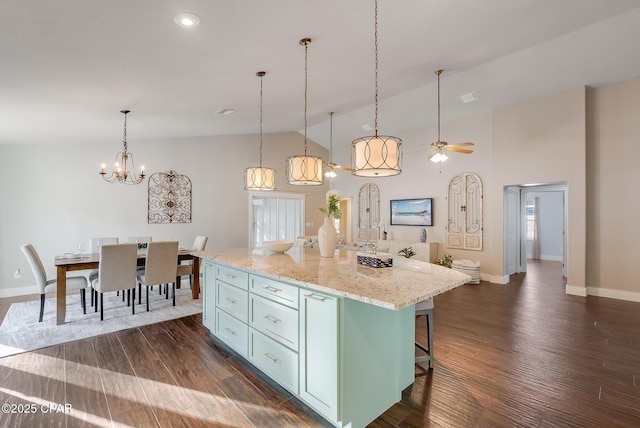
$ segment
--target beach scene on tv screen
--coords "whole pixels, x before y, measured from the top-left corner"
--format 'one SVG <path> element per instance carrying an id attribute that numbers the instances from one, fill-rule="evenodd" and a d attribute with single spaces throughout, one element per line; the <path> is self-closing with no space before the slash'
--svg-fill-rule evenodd
<path id="1" fill-rule="evenodd" d="M 395 200 L 391 200 L 391 225 L 407 225 L 428 226 L 432 225 L 432 220 L 431 199 L 427 198 L 423 199 Z"/>

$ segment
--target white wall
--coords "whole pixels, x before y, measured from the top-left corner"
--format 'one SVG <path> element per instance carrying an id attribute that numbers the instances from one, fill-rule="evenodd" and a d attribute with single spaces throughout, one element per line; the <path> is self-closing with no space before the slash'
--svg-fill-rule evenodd
<path id="1" fill-rule="evenodd" d="M 640 301 L 640 283 L 637 272 L 638 258 L 640 251 L 640 233 L 638 229 L 638 214 L 640 210 L 640 199 L 637 194 L 640 175 L 640 110 L 637 103 L 640 98 L 640 79 L 635 79 L 592 89 L 588 92 L 587 184 L 589 189 L 587 204 L 588 215 L 587 234 L 587 283 L 590 294 Z"/>
<path id="2" fill-rule="evenodd" d="M 0 189 L 0 291 L 0 297 L 34 291 L 35 280 L 19 247 L 25 243 L 32 243 L 39 252 L 51 279 L 55 274 L 53 259 L 56 254 L 77 250 L 78 241 L 100 236 L 117 236 L 122 240 L 129 236 L 150 235 L 156 240 L 177 239 L 181 245 L 190 246 L 196 235 L 208 235 L 208 248 L 246 247 L 248 243 L 248 194 L 243 188 L 244 168 L 258 165 L 258 135 L 236 135 L 144 142 L 129 140 L 129 148 L 135 156 L 136 164 L 145 164 L 148 174 L 172 169 L 192 180 L 192 224 L 147 224 L 147 182 L 134 186 L 105 183 L 98 173 L 100 163 L 111 164 L 122 144 L 117 139 L 110 146 L 84 145 L 0 145 L 0 167 L 7 179 Z M 328 184 L 312 188 L 286 185 L 284 164 L 286 157 L 302 151 L 303 139 L 297 132 L 264 135 L 263 165 L 277 168 L 277 191 L 307 193 L 307 221 L 315 224 L 305 233 L 314 235 L 323 220 L 317 208 L 323 205 Z M 310 141 L 309 154 L 327 156 L 327 150 Z M 13 279 L 13 272 L 18 267 L 22 272 L 22 279 Z"/>
<path id="3" fill-rule="evenodd" d="M 563 249 L 563 226 L 564 218 L 563 199 L 564 193 L 559 191 L 554 192 L 527 192 L 526 197 L 527 201 L 533 201 L 536 196 L 538 199 L 538 237 L 540 248 L 540 260 L 547 260 L 562 261 Z M 527 242 L 527 257 L 530 258 L 532 253 L 531 242 Z"/>

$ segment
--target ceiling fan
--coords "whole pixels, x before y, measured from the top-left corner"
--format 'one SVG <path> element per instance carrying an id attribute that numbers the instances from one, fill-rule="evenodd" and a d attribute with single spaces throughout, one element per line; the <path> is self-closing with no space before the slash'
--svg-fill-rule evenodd
<path id="1" fill-rule="evenodd" d="M 325 176 L 329 178 L 333 178 L 337 175 L 335 171 L 336 169 L 348 171 L 354 171 L 354 169 L 336 164 L 332 160 L 332 120 L 334 112 L 330 112 L 330 146 L 329 161 L 326 166 Z"/>
<path id="2" fill-rule="evenodd" d="M 437 107 L 437 141 L 430 145 L 432 152 L 428 157 L 428 159 L 435 163 L 441 163 L 448 159 L 444 152 L 448 151 L 466 154 L 471 154 L 473 150 L 462 148 L 460 147 L 471 146 L 475 144 L 471 142 L 464 142 L 453 144 L 449 144 L 446 142 L 440 140 L 440 76 L 443 70 L 438 70 L 434 73 L 437 75 L 437 96 L 438 102 Z"/>

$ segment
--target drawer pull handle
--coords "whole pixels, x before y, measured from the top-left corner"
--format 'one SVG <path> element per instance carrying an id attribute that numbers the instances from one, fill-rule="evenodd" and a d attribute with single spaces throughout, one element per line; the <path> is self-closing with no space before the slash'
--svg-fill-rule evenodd
<path id="1" fill-rule="evenodd" d="M 229 328 L 225 328 L 225 330 L 226 330 L 233 335 L 236 335 L 236 332 Z"/>
<path id="2" fill-rule="evenodd" d="M 273 363 L 277 363 L 278 359 L 272 356 L 271 356 L 268 352 L 263 354 L 265 357 Z"/>
<path id="3" fill-rule="evenodd" d="M 237 301 L 236 300 L 232 298 L 227 297 L 224 299 L 228 301 L 232 304 L 235 304 Z"/>
<path id="4" fill-rule="evenodd" d="M 262 288 L 270 292 L 275 293 L 282 291 L 281 289 L 278 289 L 274 287 L 268 286 L 266 286 Z"/>
<path id="5" fill-rule="evenodd" d="M 312 299 L 324 302 L 326 299 L 325 297 L 319 296 L 312 293 L 313 294 L 305 294 L 304 296 Z"/>
<path id="6" fill-rule="evenodd" d="M 275 324 L 282 321 L 270 315 L 267 315 L 263 317 L 271 322 Z"/>

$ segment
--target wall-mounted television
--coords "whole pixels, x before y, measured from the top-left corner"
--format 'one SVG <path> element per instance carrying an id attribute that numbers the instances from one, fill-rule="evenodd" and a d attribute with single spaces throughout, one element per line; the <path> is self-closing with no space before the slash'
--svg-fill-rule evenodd
<path id="1" fill-rule="evenodd" d="M 390 225 L 396 225 L 421 226 L 433 226 L 432 203 L 432 198 L 421 198 L 417 199 L 408 199 L 390 200 Z"/>

